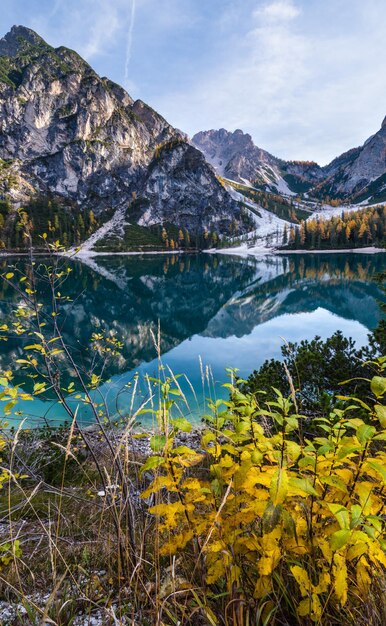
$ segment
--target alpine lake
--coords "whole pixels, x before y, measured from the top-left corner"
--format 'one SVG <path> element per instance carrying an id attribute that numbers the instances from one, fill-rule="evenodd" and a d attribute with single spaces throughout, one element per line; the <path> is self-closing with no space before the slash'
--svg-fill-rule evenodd
<path id="1" fill-rule="evenodd" d="M 385 254 L 348 253 L 275 255 L 244 258 L 230 255 L 202 254 L 117 255 L 92 257 L 81 260 L 60 259 L 61 266 L 70 265 L 72 270 L 61 291 L 71 299 L 60 304 L 59 324 L 74 361 L 87 373 L 100 366 L 90 340 L 93 333 L 111 333 L 123 343 L 120 354 L 107 361 L 103 368 L 103 381 L 93 393 L 96 403 L 104 403 L 110 419 L 127 421 L 140 406 L 151 408 L 154 387 L 148 378 L 175 377 L 183 393 L 173 410 L 193 422 L 207 412 L 207 399 L 227 398 L 228 368 L 237 368 L 240 377 L 246 377 L 267 359 L 280 358 L 283 342 L 297 342 L 319 336 L 325 339 L 338 330 L 355 340 L 358 346 L 367 344 L 369 332 L 376 327 L 382 316 L 380 304 L 386 298 L 376 277 L 385 267 Z M 65 422 L 66 412 L 53 398 L 42 394 L 31 401 L 20 401 L 4 419 L 11 426 L 17 426 L 22 419 L 24 428 Z M 0 370 L 12 370 L 15 384 L 27 381 L 26 372 L 16 361 L 26 357 L 22 347 L 31 342 L 31 337 L 0 340 Z M 0 315 L 3 323 L 11 318 L 22 298 L 3 280 L 1 284 Z M 92 420 L 91 409 L 83 404 L 75 391 L 68 400 L 78 406 L 78 417 L 85 425 Z M 0 260 L 1 274 L 10 266 L 26 271 L 26 257 L 7 257 Z M 61 382 L 66 387 L 74 377 L 74 372 L 64 361 Z M 39 297 L 49 317 L 52 298 L 43 288 Z M 135 419 L 147 428 L 154 418 L 151 413 L 144 412 Z M 43 257 L 37 257 L 35 268 L 47 262 Z"/>

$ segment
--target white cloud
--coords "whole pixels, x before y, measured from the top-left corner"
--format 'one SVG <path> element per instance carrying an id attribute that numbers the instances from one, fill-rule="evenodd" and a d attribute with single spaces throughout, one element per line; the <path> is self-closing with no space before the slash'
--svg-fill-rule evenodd
<path id="1" fill-rule="evenodd" d="M 132 53 L 133 37 L 135 23 L 136 5 L 136 0 L 131 0 L 131 9 L 129 21 L 129 26 L 127 36 L 126 54 L 125 63 L 125 70 L 124 74 L 125 80 L 125 87 L 129 82 L 129 69 L 131 58 Z"/>
<path id="2" fill-rule="evenodd" d="M 195 85 L 189 93 L 177 92 L 159 100 L 159 105 L 179 127 L 184 127 L 184 121 L 190 114 L 194 124 L 200 124 L 201 128 L 225 126 L 231 130 L 238 127 L 251 132 L 259 142 L 257 130 L 261 125 L 276 132 L 288 112 L 289 104 L 297 99 L 297 94 L 309 77 L 306 61 L 309 48 L 309 41 L 296 30 L 296 17 L 300 15 L 300 10 L 291 2 L 282 1 L 269 4 L 253 12 L 249 29 L 244 35 L 235 41 L 229 58 L 224 59 L 222 66 L 214 68 L 201 77 L 199 85 Z"/>
<path id="3" fill-rule="evenodd" d="M 56 0 L 50 12 L 37 14 L 32 20 L 32 27 L 44 36 L 55 45 L 66 44 L 76 48 L 79 53 L 90 61 L 97 56 L 109 54 L 112 46 L 115 44 L 117 37 L 125 31 L 130 33 L 132 10 L 128 0 L 82 0 Z M 69 14 L 72 19 L 65 19 Z"/>
<path id="4" fill-rule="evenodd" d="M 300 12 L 299 8 L 290 0 L 278 0 L 267 4 L 262 7 L 257 8 L 254 12 L 254 17 L 261 17 L 269 21 L 285 21 L 292 20 L 298 16 Z"/>
<path id="5" fill-rule="evenodd" d="M 311 3 L 292 0 L 277 0 L 256 6 L 251 11 L 247 30 L 234 36 L 227 55 L 214 67 L 209 64 L 188 91 L 184 90 L 162 95 L 154 102 L 171 122 L 193 134 L 199 130 L 223 127 L 233 130 L 238 127 L 251 134 L 257 144 L 284 158 L 315 159 L 324 164 L 344 151 L 361 143 L 379 128 L 385 112 L 386 75 L 381 68 L 385 59 L 386 21 L 379 19 L 382 14 L 382 2 L 371 0 L 365 6 L 358 0 L 341 0 L 339 11 L 334 0 L 326 0 L 318 12 Z"/>

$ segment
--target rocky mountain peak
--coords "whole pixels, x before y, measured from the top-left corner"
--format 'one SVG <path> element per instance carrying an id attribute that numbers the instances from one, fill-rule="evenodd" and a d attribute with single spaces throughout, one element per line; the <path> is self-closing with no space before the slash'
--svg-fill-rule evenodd
<path id="1" fill-rule="evenodd" d="M 33 30 L 21 25 L 14 25 L 11 29 L 0 41 L 0 56 L 16 57 L 20 54 L 26 52 L 30 47 L 50 48 L 46 42 Z"/>
<path id="2" fill-rule="evenodd" d="M 218 130 L 203 131 L 196 134 L 192 139 L 192 143 L 205 154 L 206 158 L 216 169 L 220 174 L 236 180 L 247 179 L 251 181 L 255 181 L 257 172 L 260 166 L 274 166 L 279 160 L 264 150 L 255 145 L 250 134 L 244 133 L 240 128 L 232 132 L 222 128 Z"/>
<path id="3" fill-rule="evenodd" d="M 186 136 L 169 124 L 157 111 L 141 100 L 134 101 L 124 89 L 107 78 L 101 78 L 76 52 L 64 47 L 53 48 L 33 31 L 17 25 L 0 42 L 0 164 L 6 162 L 6 167 L 0 167 L 0 194 L 12 204 L 25 205 L 33 198 L 55 198 L 84 212 L 92 211 L 102 221 L 114 211 L 119 211 L 121 231 L 128 222 L 148 226 L 168 222 L 192 232 L 215 231 L 226 232 L 237 223 L 242 227 L 242 217 L 239 207 L 219 182 L 202 154 L 188 143 Z"/>

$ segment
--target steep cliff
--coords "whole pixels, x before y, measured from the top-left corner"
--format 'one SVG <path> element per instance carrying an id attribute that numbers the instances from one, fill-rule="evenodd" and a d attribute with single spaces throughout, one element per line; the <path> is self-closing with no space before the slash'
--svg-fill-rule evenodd
<path id="1" fill-rule="evenodd" d="M 187 143 L 186 136 L 168 124 L 164 118 L 141 100 L 134 101 L 123 89 L 106 78 L 102 78 L 75 52 L 64 47 L 52 48 L 32 30 L 16 25 L 0 42 L 0 193 L 15 205 L 24 205 L 31 197 L 44 196 L 58 198 L 86 212 L 91 209 L 101 222 L 113 211 L 119 210 L 126 221 L 125 209 L 135 200 L 137 209 L 142 206 L 144 214 L 136 212 L 136 219 L 145 225 L 167 221 L 187 229 L 205 229 L 226 232 L 233 222 L 242 228 L 239 208 L 218 181 L 213 170 L 200 152 Z"/>

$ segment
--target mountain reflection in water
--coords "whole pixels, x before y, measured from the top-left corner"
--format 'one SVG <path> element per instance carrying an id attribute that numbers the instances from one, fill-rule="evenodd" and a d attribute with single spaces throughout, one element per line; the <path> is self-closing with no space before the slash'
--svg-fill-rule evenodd
<path id="1" fill-rule="evenodd" d="M 339 329 L 362 344 L 366 343 L 368 331 L 374 328 L 381 318 L 379 302 L 384 296 L 375 276 L 384 269 L 384 254 L 323 254 L 272 256 L 245 259 L 231 256 L 205 254 L 191 255 L 117 256 L 94 257 L 80 261 L 65 260 L 73 269 L 64 290 L 73 300 L 63 305 L 62 322 L 64 336 L 76 361 L 86 369 L 91 369 L 93 356 L 89 348 L 92 331 L 112 330 L 123 342 L 122 356 L 113 360 L 104 373 L 104 379 L 111 378 L 111 383 L 100 387 L 98 392 L 107 397 L 111 413 L 126 415 L 130 406 L 130 392 L 121 390 L 133 379 L 135 373 L 157 375 L 159 365 L 154 340 L 160 326 L 160 349 L 164 365 L 189 377 L 196 392 L 194 396 L 189 385 L 181 383 L 189 401 L 192 418 L 203 408 L 209 388 L 202 388 L 203 372 L 208 364 L 214 381 L 225 383 L 225 367 L 238 367 L 242 376 L 247 375 L 267 358 L 278 357 L 283 340 L 294 341 L 319 335 L 325 337 Z M 23 340 L 0 342 L 0 368 L 16 370 L 15 382 L 20 382 L 24 374 L 14 362 L 23 355 Z M 39 417 L 49 409 L 48 419 L 63 420 L 62 408 L 52 405 L 52 400 L 39 400 L 14 407 Z M 0 301 L 1 318 L 8 319 L 20 298 L 9 288 L 2 283 Z M 0 262 L 2 273 L 10 263 L 15 263 L 22 269 L 26 263 L 24 258 L 9 258 Z M 62 372 L 63 381 L 68 382 L 74 372 L 69 369 Z M 49 312 L 49 295 L 42 293 L 41 300 Z M 216 393 L 223 396 L 225 391 L 217 384 Z M 145 398 L 147 386 L 142 384 L 141 388 Z"/>

